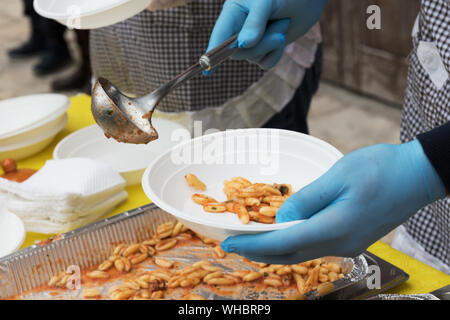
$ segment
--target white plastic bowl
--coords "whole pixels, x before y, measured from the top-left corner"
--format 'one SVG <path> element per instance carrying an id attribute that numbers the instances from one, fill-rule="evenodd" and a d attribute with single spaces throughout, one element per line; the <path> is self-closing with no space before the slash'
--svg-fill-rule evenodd
<path id="1" fill-rule="evenodd" d="M 114 169 L 121 174 L 129 186 L 139 184 L 141 181 L 143 172 L 154 159 L 174 146 L 179 142 L 171 139 L 173 132 L 177 130 L 187 131 L 184 127 L 175 122 L 157 118 L 153 118 L 152 122 L 159 134 L 159 139 L 146 145 L 137 145 L 120 143 L 112 139 L 107 139 L 101 129 L 95 125 L 76 131 L 59 142 L 54 151 L 53 156 L 54 160 L 77 157 L 94 159 L 106 162 Z"/>
<path id="2" fill-rule="evenodd" d="M 286 228 L 301 221 L 270 225 L 253 222 L 245 225 L 240 222 L 235 214 L 230 213 L 216 214 L 205 212 L 202 207 L 192 201 L 191 196 L 195 193 L 203 193 L 213 197 L 218 201 L 226 200 L 223 190 L 223 181 L 236 176 L 241 176 L 253 182 L 274 183 L 291 183 L 295 192 L 317 178 L 328 170 L 343 155 L 338 150 L 322 140 L 306 135 L 290 131 L 273 129 L 243 129 L 223 132 L 200 137 L 180 144 L 156 159 L 145 171 L 142 182 L 145 193 L 156 205 L 174 216 L 191 229 L 210 238 L 222 241 L 229 236 L 241 234 L 251 234 Z M 192 172 L 207 185 L 207 189 L 204 193 L 193 189 L 187 185 L 184 176 Z"/>
<path id="3" fill-rule="evenodd" d="M 125 20 L 133 16 L 146 9 L 152 0 L 56 0 L 34 0 L 34 8 L 40 15 L 50 19 L 54 19 L 70 28 L 81 29 L 92 29 L 99 28 L 114 24 Z"/>
<path id="4" fill-rule="evenodd" d="M 40 126 L 36 126 L 36 127 L 15 136 L 0 140 L 0 148 L 6 148 L 14 146 L 21 145 L 30 141 L 36 138 L 36 137 L 40 137 L 49 134 L 53 129 L 61 124 L 68 115 L 65 113 L 57 118 Z"/>
<path id="5" fill-rule="evenodd" d="M 0 159 L 12 158 L 17 161 L 27 158 L 41 151 L 47 147 L 54 139 L 59 132 L 66 126 L 68 119 L 67 114 L 64 114 L 60 119 L 50 127 L 46 127 L 46 130 L 37 136 L 33 136 L 19 143 L 5 146 L 0 146 Z"/>
<path id="6" fill-rule="evenodd" d="M 18 144 L 48 132 L 55 124 L 61 122 L 62 118 L 67 111 L 70 105 L 70 101 L 65 95 L 57 94 L 39 94 L 14 98 L 0 101 L 0 147 L 5 147 L 11 145 Z"/>
<path id="7" fill-rule="evenodd" d="M 24 241 L 26 233 L 24 225 L 20 218 L 10 212 L 4 207 L 3 203 L 4 199 L 0 199 L 0 258 L 10 254 L 16 251 L 20 248 Z"/>

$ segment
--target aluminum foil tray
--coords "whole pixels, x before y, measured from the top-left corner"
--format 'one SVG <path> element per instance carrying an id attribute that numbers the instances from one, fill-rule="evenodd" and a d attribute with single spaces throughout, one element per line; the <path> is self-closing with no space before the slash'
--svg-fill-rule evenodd
<path id="1" fill-rule="evenodd" d="M 143 241 L 155 234 L 158 225 L 170 221 L 174 221 L 174 217 L 152 204 L 141 207 L 64 234 L 58 240 L 42 246 L 35 245 L 0 259 L 0 300 L 19 295 L 26 299 L 81 299 L 81 293 L 68 290 L 61 296 L 56 297 L 44 292 L 37 294 L 23 295 L 28 291 L 39 287 L 47 283 L 51 277 L 65 270 L 72 265 L 78 265 L 82 270 L 99 264 L 109 256 L 114 245 L 121 243 L 134 243 Z M 340 263 L 346 276 L 334 282 L 327 294 L 340 290 L 365 279 L 368 274 L 368 264 L 363 256 L 359 256 L 353 259 L 330 257 L 325 259 Z M 198 292 L 209 299 L 282 299 L 287 298 L 287 293 L 281 295 L 276 289 L 259 292 L 251 292 L 251 288 L 243 290 L 239 289 L 234 294 L 224 296 L 216 293 Z M 198 260 L 198 256 L 189 254 L 189 248 L 183 252 L 167 252 L 173 258 L 185 264 L 191 264 Z M 235 268 L 246 269 L 254 268 L 249 264 L 244 264 L 240 259 L 224 259 L 222 268 L 227 269 Z M 313 299 L 325 295 L 314 290 L 306 294 L 307 298 Z M 198 251 L 202 248 L 192 248 L 193 251 Z M 108 288 L 104 287 L 100 291 L 105 292 Z"/>

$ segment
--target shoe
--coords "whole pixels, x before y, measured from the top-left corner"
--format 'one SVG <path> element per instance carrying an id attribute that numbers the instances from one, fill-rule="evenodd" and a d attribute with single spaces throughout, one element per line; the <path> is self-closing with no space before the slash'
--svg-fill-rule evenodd
<path id="1" fill-rule="evenodd" d="M 43 41 L 39 41 L 39 40 L 35 38 L 31 38 L 30 40 L 24 43 L 18 47 L 16 48 L 10 49 L 8 52 L 8 56 L 13 59 L 24 59 L 33 57 L 38 55 L 42 53 L 42 52 L 45 48 L 45 42 Z"/>
<path id="2" fill-rule="evenodd" d="M 41 60 L 38 64 L 33 67 L 33 71 L 36 76 L 43 76 L 58 72 L 71 64 L 73 60 L 67 48 L 56 48 L 47 48 L 44 52 Z"/>
<path id="3" fill-rule="evenodd" d="M 89 66 L 82 65 L 81 67 L 77 69 L 74 73 L 64 78 L 57 79 L 51 83 L 51 87 L 53 91 L 57 91 L 58 92 L 62 91 L 81 90 L 82 92 L 90 94 L 91 72 Z"/>

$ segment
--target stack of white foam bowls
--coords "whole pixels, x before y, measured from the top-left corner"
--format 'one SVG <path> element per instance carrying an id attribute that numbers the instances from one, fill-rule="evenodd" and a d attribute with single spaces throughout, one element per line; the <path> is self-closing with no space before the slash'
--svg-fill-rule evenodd
<path id="1" fill-rule="evenodd" d="M 20 160 L 36 154 L 46 148 L 53 140 L 58 133 L 64 128 L 67 123 L 67 110 L 70 105 L 70 101 L 66 96 L 58 94 L 42 94 L 21 97 L 0 101 L 0 160 L 7 158 L 12 158 L 16 160 Z"/>

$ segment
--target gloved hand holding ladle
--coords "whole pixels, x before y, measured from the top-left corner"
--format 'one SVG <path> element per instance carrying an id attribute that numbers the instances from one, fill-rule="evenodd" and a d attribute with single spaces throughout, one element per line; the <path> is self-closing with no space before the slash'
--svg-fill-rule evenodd
<path id="1" fill-rule="evenodd" d="M 250 49 L 240 49 L 237 44 L 238 34 L 235 35 L 208 52 L 200 58 L 198 63 L 192 66 L 188 69 L 163 86 L 157 89 L 148 95 L 137 98 L 132 98 L 125 95 L 109 81 L 103 78 L 99 78 L 93 89 L 92 96 L 92 113 L 97 123 L 104 131 L 106 136 L 111 137 L 120 142 L 139 144 L 146 144 L 158 138 L 158 135 L 151 123 L 151 117 L 153 112 L 159 103 L 163 98 L 188 80 L 199 74 L 203 71 L 209 71 L 216 67 L 233 55 L 243 53 Z M 288 29 L 290 23 L 289 19 L 281 19 L 274 21 L 270 21 L 266 32 L 263 39 L 279 38 L 283 38 Z M 266 55 L 272 55 L 271 51 Z"/>

